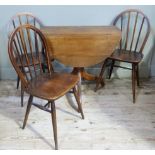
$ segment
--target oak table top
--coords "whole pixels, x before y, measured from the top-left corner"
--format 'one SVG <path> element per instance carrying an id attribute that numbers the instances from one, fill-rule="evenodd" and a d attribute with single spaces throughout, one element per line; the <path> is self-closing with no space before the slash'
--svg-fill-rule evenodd
<path id="1" fill-rule="evenodd" d="M 113 26 L 46 26 L 41 28 L 41 30 L 45 36 L 47 43 L 51 56 L 52 57 L 67 66 L 76 67 L 77 68 L 92 66 L 97 64 L 103 61 L 109 56 L 110 56 L 113 51 L 117 45 L 118 45 L 121 38 L 121 31 L 117 28 Z"/>

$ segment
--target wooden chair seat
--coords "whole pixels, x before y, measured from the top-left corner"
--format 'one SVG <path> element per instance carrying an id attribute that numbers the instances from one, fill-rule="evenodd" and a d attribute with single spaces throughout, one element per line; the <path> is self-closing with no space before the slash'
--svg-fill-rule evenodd
<path id="1" fill-rule="evenodd" d="M 112 59 L 116 59 L 114 60 L 119 61 L 131 63 L 138 63 L 142 60 L 143 56 L 143 54 L 139 52 L 133 52 L 125 50 L 115 50 L 109 58 Z"/>
<path id="2" fill-rule="evenodd" d="M 55 100 L 60 97 L 64 95 L 78 83 L 79 79 L 80 78 L 76 75 L 65 73 L 61 74 L 57 73 L 50 75 L 48 74 L 49 73 L 45 74 L 38 76 L 32 80 L 31 81 L 28 87 L 25 91 L 28 93 L 33 95 L 33 96 L 48 100 Z"/>

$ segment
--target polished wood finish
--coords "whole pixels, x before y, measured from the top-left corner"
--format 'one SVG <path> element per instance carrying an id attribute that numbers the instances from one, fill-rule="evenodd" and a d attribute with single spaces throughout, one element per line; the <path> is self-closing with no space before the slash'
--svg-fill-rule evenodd
<path id="1" fill-rule="evenodd" d="M 47 40 L 47 45 L 51 52 L 51 56 L 54 56 L 55 59 L 68 66 L 75 67 L 88 67 L 97 64 L 101 62 L 107 57 L 109 56 L 119 42 L 120 40 L 121 34 L 120 30 L 113 26 L 81 26 L 77 27 L 79 26 L 70 27 L 72 26 L 60 27 L 48 26 L 46 27 L 42 27 L 41 30 L 45 36 Z"/>
<path id="2" fill-rule="evenodd" d="M 34 96 L 36 96 L 43 99 L 50 100 L 55 100 L 62 96 L 72 89 L 74 85 L 76 85 L 79 79 L 80 78 L 76 75 L 65 73 L 60 73 L 62 74 L 56 73 L 55 73 L 51 75 L 47 73 L 42 74 L 44 75 L 39 75 L 35 78 L 32 79 L 31 82 L 27 88 L 27 91 Z"/>
<path id="3" fill-rule="evenodd" d="M 94 80 L 97 78 L 91 75 L 90 75 L 84 71 L 84 67 L 87 67 L 92 66 L 101 62 L 111 54 L 111 53 L 119 42 L 121 37 L 121 33 L 119 29 L 114 26 L 45 26 L 47 27 L 42 27 L 41 30 L 45 36 L 46 38 L 49 51 L 51 51 L 51 57 L 53 57 L 62 63 L 67 66 L 75 67 L 73 71 L 74 72 L 78 70 L 81 74 L 82 78 L 89 80 Z"/>
<path id="4" fill-rule="evenodd" d="M 9 39 L 11 35 L 17 27 L 25 24 L 29 24 L 34 26 L 38 28 L 42 27 L 43 25 L 41 21 L 36 17 L 32 14 L 27 12 L 21 12 L 23 13 L 19 13 L 13 16 L 8 23 L 7 28 L 8 37 Z M 23 108 L 23 102 L 24 92 L 25 91 L 21 90 L 21 105 Z M 20 79 L 18 75 L 17 80 L 17 90 L 19 87 Z M 18 43 L 20 40 L 20 38 L 19 37 L 21 36 L 17 36 Z M 20 48 L 19 46 L 20 50 L 22 48 L 20 44 L 19 43 Z M 26 65 L 26 62 L 24 67 L 28 67 Z M 18 59 L 17 61 L 19 61 Z"/>
<path id="5" fill-rule="evenodd" d="M 51 113 L 52 120 L 55 145 L 55 149 L 58 149 L 57 133 L 56 116 L 55 103 L 53 102 L 67 93 L 71 90 L 73 90 L 79 111 L 81 114 L 83 120 L 84 116 L 80 99 L 78 94 L 77 85 L 79 81 L 79 77 L 77 75 L 66 73 L 55 73 L 52 66 L 50 62 L 49 52 L 47 50 L 46 40 L 40 30 L 33 26 L 27 24 L 18 27 L 11 36 L 9 40 L 8 49 L 10 60 L 18 75 L 21 80 L 22 88 L 26 92 L 30 95 L 28 103 L 24 121 L 23 125 L 23 129 L 25 128 L 29 113 L 32 105 L 36 106 L 38 108 L 47 112 Z M 37 97 L 48 101 L 44 106 L 33 102 L 33 97 Z M 46 65 L 47 69 L 45 73 L 43 65 Z M 51 110 L 49 109 L 49 105 L 51 105 Z M 25 68 L 26 65 L 27 71 Z"/>
<path id="6" fill-rule="evenodd" d="M 132 73 L 132 83 L 133 99 L 133 103 L 135 103 L 135 84 L 137 80 L 137 84 L 139 87 L 139 80 L 138 65 L 141 61 L 143 57 L 143 55 L 142 53 L 145 46 L 147 40 L 149 36 L 150 30 L 150 25 L 149 20 L 141 11 L 133 9 L 129 10 L 127 10 L 119 14 L 115 19 L 113 23 L 114 26 L 116 26 L 121 29 L 122 33 L 122 40 L 121 38 L 119 49 L 118 47 L 108 59 L 112 62 L 111 63 L 109 77 L 110 78 L 112 73 L 113 67 L 119 67 L 125 69 L 131 69 L 121 66 L 115 65 L 115 62 L 124 62 L 132 64 L 132 69 L 131 67 Z M 97 82 L 95 90 L 97 90 L 99 85 Z M 103 73 L 101 70 L 102 74 L 101 73 L 99 77 L 103 77 Z M 106 66 L 107 65 L 103 64 L 102 69 Z M 104 62 L 107 63 L 107 62 L 108 61 Z"/>

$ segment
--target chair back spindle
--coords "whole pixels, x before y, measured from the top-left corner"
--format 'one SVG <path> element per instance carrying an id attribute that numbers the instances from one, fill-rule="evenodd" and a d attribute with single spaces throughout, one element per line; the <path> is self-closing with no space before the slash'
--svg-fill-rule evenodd
<path id="1" fill-rule="evenodd" d="M 27 24 L 17 27 L 13 34 L 10 37 L 8 49 L 9 54 L 10 58 L 11 61 L 25 88 L 27 85 L 32 79 L 37 77 L 39 75 L 44 73 L 43 66 L 44 65 L 48 66 L 47 67 L 48 73 L 52 74 L 51 73 L 51 69 L 52 70 L 50 61 L 49 60 L 49 55 L 47 51 L 47 47 L 44 36 L 43 35 L 40 31 L 40 30 L 33 26 L 28 24 Z"/>
<path id="2" fill-rule="evenodd" d="M 113 25 L 114 25 L 121 29 L 122 33 L 122 38 L 120 42 L 120 47 L 118 47 L 122 50 L 125 50 L 133 52 L 142 52 L 143 50 L 149 35 L 150 31 L 150 24 L 148 19 L 141 11 L 133 9 L 129 9 L 131 10 L 127 10 L 119 14 L 115 19 L 113 23 Z"/>
<path id="3" fill-rule="evenodd" d="M 13 32 L 17 27 L 22 25 L 27 24 L 31 25 L 40 29 L 41 26 L 42 28 L 43 24 L 37 17 L 36 17 L 32 14 L 31 13 L 23 12 L 24 13 L 19 13 L 13 16 L 8 24 L 7 29 L 8 37 L 8 39 L 11 34 L 11 32 Z"/>

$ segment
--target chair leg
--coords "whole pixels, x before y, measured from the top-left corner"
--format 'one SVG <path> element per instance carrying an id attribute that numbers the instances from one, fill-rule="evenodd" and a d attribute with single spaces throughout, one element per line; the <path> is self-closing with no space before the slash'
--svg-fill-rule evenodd
<path id="1" fill-rule="evenodd" d="M 76 88 L 74 86 L 73 91 L 74 95 L 78 105 L 78 110 L 80 111 L 82 118 L 83 120 L 84 118 L 84 117 L 81 101 L 80 103 L 80 99 L 77 92 Z"/>
<path id="2" fill-rule="evenodd" d="M 33 99 L 33 97 L 34 96 L 30 95 L 28 102 L 25 116 L 23 126 L 22 128 L 24 129 L 26 125 L 29 114 L 31 107 Z"/>
<path id="3" fill-rule="evenodd" d="M 82 80 L 81 79 L 81 75 L 82 74 L 78 73 L 79 79 L 79 81 L 77 85 L 77 93 L 79 97 L 80 102 L 82 102 L 82 93 L 81 86 L 82 88 L 81 84 Z M 74 94 L 74 91 L 73 92 Z"/>
<path id="4" fill-rule="evenodd" d="M 57 133 L 57 128 L 56 115 L 55 103 L 53 102 L 51 102 L 51 113 L 52 121 L 53 129 L 54 139 L 55 145 L 55 149 L 58 150 L 58 146 Z"/>
<path id="5" fill-rule="evenodd" d="M 20 79 L 18 75 L 17 78 L 17 84 L 16 88 L 18 89 L 19 87 Z"/>
<path id="6" fill-rule="evenodd" d="M 115 62 L 115 60 L 112 60 L 111 66 L 110 66 L 109 79 L 111 78 L 112 73 Z"/>
<path id="7" fill-rule="evenodd" d="M 24 95 L 24 91 L 21 85 L 21 107 L 23 107 L 23 103 Z"/>
<path id="8" fill-rule="evenodd" d="M 50 108 L 51 106 L 50 105 L 52 104 L 48 104 L 48 106 L 46 107 Z"/>
<path id="9" fill-rule="evenodd" d="M 135 80 L 136 72 L 136 68 L 135 64 L 132 64 L 132 85 L 133 99 L 133 103 L 135 103 L 135 84 L 136 78 Z"/>
<path id="10" fill-rule="evenodd" d="M 139 81 L 139 67 L 137 63 L 136 68 L 136 74 L 137 82 L 137 86 L 140 86 Z"/>
<path id="11" fill-rule="evenodd" d="M 101 71 L 98 78 L 97 78 L 95 90 L 94 89 L 95 93 L 98 89 L 100 83 L 101 83 L 103 75 L 107 61 L 109 60 L 107 59 L 106 59 L 102 66 Z"/>
<path id="12" fill-rule="evenodd" d="M 43 64 L 41 64 L 42 66 L 43 73 L 45 73 L 45 65 Z"/>

